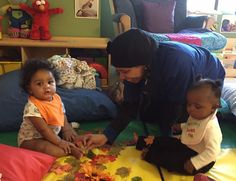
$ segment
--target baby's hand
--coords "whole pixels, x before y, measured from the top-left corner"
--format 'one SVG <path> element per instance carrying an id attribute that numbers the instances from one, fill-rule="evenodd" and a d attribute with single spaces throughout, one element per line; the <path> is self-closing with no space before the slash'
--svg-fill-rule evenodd
<path id="1" fill-rule="evenodd" d="M 71 147 L 76 147 L 74 144 L 65 140 L 61 139 L 60 144 L 59 142 L 58 146 L 63 149 L 66 154 L 71 154 Z"/>
<path id="2" fill-rule="evenodd" d="M 89 151 L 88 150 L 86 147 L 86 143 L 87 139 L 86 135 L 82 135 L 80 136 L 76 136 L 75 141 L 74 139 L 74 143 L 77 147 L 78 148 L 80 149 L 83 154 L 85 154 Z"/>
<path id="3" fill-rule="evenodd" d="M 88 140 L 87 135 L 77 135 L 74 140 L 75 141 L 73 141 L 76 146 L 78 147 L 82 146 L 80 145 L 86 146 L 87 138 Z"/>
<path id="4" fill-rule="evenodd" d="M 82 141 L 77 141 L 75 144 L 80 151 L 81 151 L 83 155 L 86 155 L 88 152 L 88 148 L 87 150 L 86 145 L 84 145 Z"/>
<path id="5" fill-rule="evenodd" d="M 171 128 L 172 132 L 176 134 L 180 133 L 181 132 L 181 128 L 180 124 L 173 124 Z"/>
<path id="6" fill-rule="evenodd" d="M 72 142 L 74 141 L 77 135 L 75 135 L 77 134 L 73 132 L 75 131 L 70 130 L 72 131 L 68 130 L 62 133 L 62 135 L 63 139 L 67 141 Z"/>

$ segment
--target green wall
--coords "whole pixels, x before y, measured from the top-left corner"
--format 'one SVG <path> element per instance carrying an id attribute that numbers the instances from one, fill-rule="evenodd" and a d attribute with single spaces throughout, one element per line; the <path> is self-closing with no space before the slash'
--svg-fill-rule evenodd
<path id="1" fill-rule="evenodd" d="M 60 7 L 64 9 L 64 13 L 63 14 L 53 15 L 51 17 L 50 26 L 50 30 L 53 36 L 78 36 L 87 37 L 85 36 L 94 37 L 100 37 L 100 22 L 101 16 L 99 15 L 99 19 L 79 19 L 74 17 L 74 10 L 75 4 L 74 0 L 50 0 L 50 6 L 51 8 L 55 8 Z M 3 22 L 3 32 L 6 33 L 7 25 L 7 16 L 5 16 Z M 4 5 L 8 4 L 8 0 L 0 0 L 0 7 L 4 6 Z M 30 7 L 33 0 L 28 0 L 28 5 L 29 3 Z M 102 1 L 107 1 L 105 0 L 100 0 L 100 5 Z M 102 8 L 100 7 L 99 13 L 100 13 Z"/>
<path id="2" fill-rule="evenodd" d="M 65 10 L 63 14 L 55 15 L 51 16 L 50 26 L 50 30 L 53 36 L 80 36 L 87 37 L 85 36 L 94 37 L 106 37 L 113 38 L 114 36 L 114 29 L 112 21 L 111 2 L 113 0 L 100 0 L 100 2 L 99 19 L 78 19 L 74 17 L 74 0 L 50 0 L 50 7 L 53 8 L 61 7 Z M 3 23 L 2 21 L 3 27 L 3 32 L 6 33 L 8 24 L 7 23 L 7 16 L 4 16 Z M 0 8 L 5 5 L 8 4 L 8 0 L 0 0 Z M 31 2 L 34 0 L 28 0 L 28 3 L 31 7 Z"/>
<path id="3" fill-rule="evenodd" d="M 102 37 L 106 37 L 113 38 L 114 36 L 114 28 L 112 20 L 112 12 L 113 14 L 112 10 L 111 5 L 112 0 L 101 0 L 101 9 L 102 7 L 101 12 L 101 35 Z"/>

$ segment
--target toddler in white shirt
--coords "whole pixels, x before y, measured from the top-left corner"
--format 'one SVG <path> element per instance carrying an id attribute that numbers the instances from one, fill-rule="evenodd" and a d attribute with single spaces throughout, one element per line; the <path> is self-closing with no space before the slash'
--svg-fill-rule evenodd
<path id="1" fill-rule="evenodd" d="M 208 79 L 200 79 L 194 83 L 187 93 L 187 111 L 189 115 L 188 119 L 186 123 L 172 125 L 172 129 L 173 133 L 182 131 L 180 138 L 170 137 L 138 137 L 136 148 L 140 150 L 143 149 L 144 151 L 142 155 L 143 159 L 158 166 L 164 167 L 170 171 L 175 171 L 181 173 L 193 175 L 206 172 L 213 167 L 216 159 L 221 150 L 222 134 L 216 115 L 217 110 L 220 106 L 221 86 L 221 82 Z"/>

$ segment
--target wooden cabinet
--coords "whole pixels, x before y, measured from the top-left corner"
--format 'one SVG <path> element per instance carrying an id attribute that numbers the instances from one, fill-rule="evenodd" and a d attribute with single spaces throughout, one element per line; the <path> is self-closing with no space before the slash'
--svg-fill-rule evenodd
<path id="1" fill-rule="evenodd" d="M 109 40 L 108 38 L 104 38 L 82 37 L 54 37 L 50 40 L 40 40 L 20 39 L 22 38 L 16 39 L 10 38 L 4 35 L 0 42 L 0 54 L 1 58 L 0 63 L 2 69 L 2 73 L 10 64 L 17 64 L 18 66 L 28 60 L 36 58 L 48 58 L 52 56 L 58 54 L 56 55 L 70 54 L 70 48 L 95 49 L 106 49 L 107 43 Z M 109 76 L 110 59 L 108 55 L 106 57 L 108 74 Z M 108 79 L 102 81 L 102 87 L 108 87 Z M 14 59 L 11 59 L 11 55 L 15 54 Z M 6 56 L 8 54 L 9 58 Z"/>

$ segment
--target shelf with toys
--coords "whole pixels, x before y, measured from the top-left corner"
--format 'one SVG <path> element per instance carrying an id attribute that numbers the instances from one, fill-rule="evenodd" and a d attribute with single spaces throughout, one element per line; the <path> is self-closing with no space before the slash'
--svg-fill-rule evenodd
<path id="1" fill-rule="evenodd" d="M 96 49 L 105 50 L 109 39 L 107 38 L 82 37 L 64 37 L 54 36 L 49 40 L 35 40 L 19 38 L 10 38 L 6 35 L 4 35 L 0 41 L 0 58 L 1 56 L 0 63 L 2 69 L 2 73 L 9 71 L 13 69 L 18 69 L 21 65 L 23 63 L 28 60 L 38 58 L 48 58 L 54 55 L 59 55 L 70 54 L 71 48 L 84 49 Z M 108 87 L 108 78 L 101 80 L 102 87 Z M 108 74 L 109 76 L 110 59 L 108 55 L 106 55 L 107 67 Z"/>
<path id="2" fill-rule="evenodd" d="M 226 78 L 236 78 L 236 38 L 228 38 L 226 47 L 222 51 L 218 57 L 221 61 L 224 66 L 226 73 Z"/>
<path id="3" fill-rule="evenodd" d="M 8 26 L 4 32 L 9 35 L 3 35 L 0 41 L 0 74 L 16 69 L 20 68 L 25 61 L 32 59 L 46 59 L 51 57 L 54 55 L 70 55 L 70 52 L 74 49 L 80 50 L 81 49 L 92 49 L 105 50 L 109 39 L 107 38 L 101 38 L 93 35 L 86 37 L 75 35 L 73 37 L 68 35 L 62 36 L 51 36 L 53 35 L 50 31 L 50 16 L 58 14 L 64 14 L 64 13 L 64 9 L 58 7 L 54 8 L 50 8 L 50 4 L 48 0 L 33 0 L 31 6 L 30 3 L 26 3 L 27 0 L 22 0 L 14 1 L 8 0 L 7 4 L 0 8 L 1 15 L 5 15 L 8 16 Z M 106 70 L 106 77 L 97 70 L 101 78 L 102 87 L 108 86 L 109 64 L 109 57 L 106 53 L 102 55 L 106 60 L 103 70 Z M 92 66 L 97 66 L 94 61 Z M 98 70 L 102 70 L 100 66 Z M 55 6 L 58 4 L 52 4 Z M 17 14 L 17 17 L 13 16 Z"/>
<path id="4" fill-rule="evenodd" d="M 222 59 L 221 59 L 223 64 L 225 68 L 226 73 L 226 77 L 231 78 L 236 78 L 236 52 L 230 51 L 224 51 L 222 54 Z"/>

